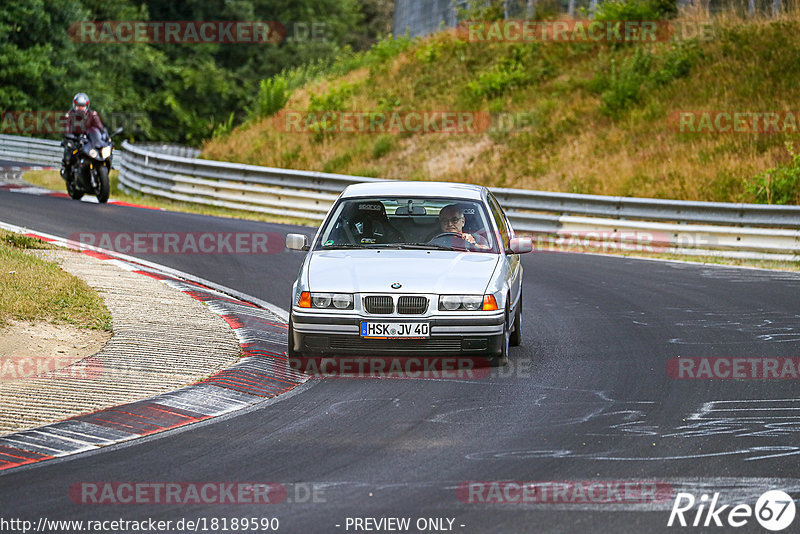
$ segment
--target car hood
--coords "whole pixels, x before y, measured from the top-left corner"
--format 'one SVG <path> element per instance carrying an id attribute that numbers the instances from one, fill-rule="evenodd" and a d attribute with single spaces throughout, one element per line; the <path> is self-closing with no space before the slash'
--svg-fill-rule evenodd
<path id="1" fill-rule="evenodd" d="M 313 251 L 308 268 L 310 291 L 315 292 L 372 293 L 483 294 L 500 258 L 499 254 L 430 250 L 371 250 L 358 250 Z M 402 284 L 400 288 L 394 289 L 390 286 L 396 283 Z"/>

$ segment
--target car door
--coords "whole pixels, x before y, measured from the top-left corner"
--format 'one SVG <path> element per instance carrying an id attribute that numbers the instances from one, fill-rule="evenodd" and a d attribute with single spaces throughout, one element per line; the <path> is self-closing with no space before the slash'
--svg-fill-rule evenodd
<path id="1" fill-rule="evenodd" d="M 522 276 L 520 259 L 518 254 L 509 254 L 503 253 L 507 265 L 506 276 L 506 282 L 510 290 L 512 311 L 516 309 L 517 302 L 520 297 Z M 513 230 L 503 210 L 493 195 L 490 192 L 487 196 L 492 216 L 499 232 L 501 244 L 506 251 L 510 248 L 510 240 L 514 237 Z"/>

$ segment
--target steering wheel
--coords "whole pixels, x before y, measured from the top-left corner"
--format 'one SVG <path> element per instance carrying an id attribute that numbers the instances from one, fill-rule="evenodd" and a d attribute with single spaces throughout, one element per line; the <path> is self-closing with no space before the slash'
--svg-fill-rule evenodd
<path id="1" fill-rule="evenodd" d="M 452 244 L 452 239 L 454 238 L 459 240 L 464 243 L 466 249 L 472 246 L 460 233 L 450 232 L 444 232 L 435 236 L 428 242 L 432 244 L 438 240 L 449 237 L 451 239 L 450 243 Z M 440 244 L 446 245 L 444 242 Z"/>

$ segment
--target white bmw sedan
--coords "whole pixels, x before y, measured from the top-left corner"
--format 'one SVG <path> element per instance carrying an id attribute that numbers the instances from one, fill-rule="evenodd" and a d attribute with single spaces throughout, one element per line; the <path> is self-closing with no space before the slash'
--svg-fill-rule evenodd
<path id="1" fill-rule="evenodd" d="M 449 183 L 388 181 L 352 185 L 346 188 L 331 208 L 311 244 L 302 234 L 288 234 L 285 243 L 289 249 L 309 251 L 293 286 L 288 341 L 288 357 L 408 355 L 417 357 L 447 355 L 488 357 L 492 365 L 506 364 L 510 346 L 521 343 L 522 295 L 522 269 L 519 254 L 532 251 L 530 238 L 516 238 L 506 215 L 489 190 L 483 186 Z"/>

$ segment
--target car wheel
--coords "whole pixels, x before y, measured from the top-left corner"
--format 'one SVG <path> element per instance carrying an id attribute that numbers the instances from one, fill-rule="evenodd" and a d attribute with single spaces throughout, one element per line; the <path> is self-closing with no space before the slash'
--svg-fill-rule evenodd
<path id="1" fill-rule="evenodd" d="M 506 308 L 506 314 L 504 320 L 503 337 L 501 349 L 501 353 L 489 359 L 491 367 L 498 367 L 505 366 L 508 362 L 508 358 L 510 347 L 511 333 L 508 324 L 508 319 L 509 315 L 508 308 Z"/>
<path id="2" fill-rule="evenodd" d="M 287 356 L 290 358 L 298 358 L 302 357 L 302 353 L 299 352 L 294 349 L 294 341 L 293 320 L 290 314 L 289 321 L 288 329 L 287 350 Z"/>
<path id="3" fill-rule="evenodd" d="M 522 294 L 520 293 L 519 301 L 518 302 L 513 325 L 513 330 L 511 334 L 510 343 L 511 346 L 517 346 L 521 345 L 522 341 L 521 323 L 522 321 Z"/>

